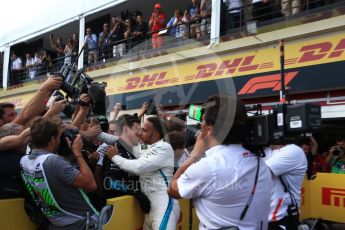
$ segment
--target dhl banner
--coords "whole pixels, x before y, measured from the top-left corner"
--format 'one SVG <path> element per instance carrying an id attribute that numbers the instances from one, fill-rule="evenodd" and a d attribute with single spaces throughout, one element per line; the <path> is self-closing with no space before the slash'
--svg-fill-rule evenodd
<path id="1" fill-rule="evenodd" d="M 89 72 L 88 73 L 98 81 L 108 82 L 107 95 L 132 95 L 142 91 L 161 89 L 167 89 L 178 86 L 191 87 L 196 83 L 201 84 L 208 84 L 216 81 L 233 79 L 236 89 L 236 93 L 240 96 L 270 96 L 280 90 L 279 60 L 279 48 L 277 44 L 230 53 L 225 51 L 222 55 L 211 54 L 203 58 L 188 59 L 184 62 L 175 62 L 171 59 L 171 64 L 157 67 L 140 68 L 132 73 L 120 74 L 114 73 L 116 67 L 110 67 Z M 341 31 L 317 36 L 288 41 L 285 44 L 285 60 L 286 78 L 285 83 L 292 93 L 337 89 L 344 88 L 345 82 L 344 74 L 345 64 L 345 32 Z M 15 104 L 19 109 L 32 97 L 32 93 L 42 83 L 38 81 L 5 91 L 0 91 L 0 102 L 9 101 Z M 168 55 L 161 58 L 172 58 Z M 11 93 L 23 92 L 15 95 Z M 199 49 L 207 49 L 203 47 Z"/>

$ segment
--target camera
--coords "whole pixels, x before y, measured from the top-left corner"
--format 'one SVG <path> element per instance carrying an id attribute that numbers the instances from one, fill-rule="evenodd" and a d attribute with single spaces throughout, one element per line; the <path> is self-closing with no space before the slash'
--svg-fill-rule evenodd
<path id="1" fill-rule="evenodd" d="M 62 78 L 63 82 L 60 88 L 62 91 L 66 93 L 67 97 L 68 97 L 74 100 L 77 100 L 82 93 L 88 93 L 88 86 L 92 84 L 93 79 L 91 78 L 83 72 L 83 69 L 76 71 L 74 65 L 65 63 L 59 72 L 50 73 L 52 74 L 50 75 L 55 75 Z"/>
<path id="2" fill-rule="evenodd" d="M 287 105 L 289 104 L 280 104 L 273 107 L 273 109 L 269 114 L 263 115 L 262 111 L 262 106 L 258 105 L 253 107 L 247 107 L 247 113 L 253 110 L 260 110 L 248 117 L 250 123 L 246 143 L 242 143 L 249 146 L 267 146 L 273 144 L 286 144 L 293 143 L 300 138 L 302 133 L 310 132 L 321 127 L 321 109 L 319 105 L 309 104 Z M 188 115 L 192 119 L 201 122 L 202 116 L 204 112 L 204 108 L 202 106 L 190 105 Z"/>
<path id="3" fill-rule="evenodd" d="M 79 133 L 79 130 L 77 129 L 67 129 L 61 134 L 60 139 L 60 144 L 57 153 L 61 156 L 69 156 L 73 155 L 73 153 L 68 144 L 66 140 L 67 137 L 73 144 L 73 142 Z"/>
<path id="4" fill-rule="evenodd" d="M 72 103 L 68 101 L 67 101 L 64 109 L 63 112 L 67 117 L 71 117 L 73 114 L 75 110 L 75 105 Z M 64 100 L 65 97 L 64 96 L 59 90 L 57 90 L 53 92 L 52 97 L 55 97 L 54 101 L 59 101 Z"/>
<path id="5" fill-rule="evenodd" d="M 334 146 L 333 148 L 332 155 L 337 156 L 338 156 L 344 153 L 344 149 L 342 147 L 338 146 Z"/>

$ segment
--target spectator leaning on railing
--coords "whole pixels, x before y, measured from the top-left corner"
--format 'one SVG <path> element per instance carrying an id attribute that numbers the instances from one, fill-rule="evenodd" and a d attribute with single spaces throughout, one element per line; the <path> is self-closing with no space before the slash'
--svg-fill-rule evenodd
<path id="1" fill-rule="evenodd" d="M 145 40 L 147 32 L 148 32 L 148 26 L 147 22 L 144 21 L 143 18 L 142 14 L 138 14 L 136 17 L 136 24 L 133 28 L 133 37 L 132 47 L 140 43 Z"/>
<path id="2" fill-rule="evenodd" d="M 159 33 L 160 30 L 164 28 L 165 28 L 165 21 L 166 17 L 164 13 L 161 10 L 161 4 L 157 3 L 154 7 L 154 10 L 150 17 L 149 26 L 151 27 L 152 31 L 152 47 L 155 48 L 161 47 L 163 44 L 163 38 Z"/>
<path id="3" fill-rule="evenodd" d="M 126 45 L 124 40 L 124 36 L 125 28 L 123 21 L 118 17 L 114 16 L 112 18 L 112 28 L 110 33 L 111 35 L 111 41 L 113 45 L 113 57 L 117 57 L 118 58 L 123 56 L 126 50 Z"/>
<path id="4" fill-rule="evenodd" d="M 96 63 L 98 60 L 98 42 L 97 37 L 94 33 L 93 35 L 91 28 L 87 28 L 86 31 L 86 35 L 84 41 L 84 46 L 87 50 L 88 56 L 88 64 Z"/>
<path id="5" fill-rule="evenodd" d="M 53 41 L 53 34 L 51 34 L 50 37 L 50 44 L 52 48 L 54 48 L 57 54 L 57 67 L 59 71 L 63 65 L 64 61 L 63 59 L 64 55 L 64 50 L 65 46 L 61 37 L 57 37 L 56 40 L 56 42 Z"/>
<path id="6" fill-rule="evenodd" d="M 103 30 L 99 35 L 100 56 L 100 58 L 104 61 L 107 59 L 111 58 L 111 34 L 109 30 L 109 25 L 108 23 L 104 23 L 103 26 Z"/>
<path id="7" fill-rule="evenodd" d="M 36 77 L 37 68 L 35 64 L 34 58 L 32 57 L 30 53 L 27 53 L 26 56 L 26 62 L 25 66 L 27 70 L 27 77 L 28 79 L 32 79 Z"/>
<path id="8" fill-rule="evenodd" d="M 200 14 L 202 19 L 201 22 L 200 31 L 201 29 L 202 36 L 206 36 L 206 35 L 210 34 L 211 26 L 211 22 L 212 4 L 212 0 L 202 0 L 200 6 Z"/>

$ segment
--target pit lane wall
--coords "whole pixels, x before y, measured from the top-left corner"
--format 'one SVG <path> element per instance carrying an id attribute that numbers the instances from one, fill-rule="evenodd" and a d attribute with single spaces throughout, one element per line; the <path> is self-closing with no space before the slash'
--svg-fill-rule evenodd
<path id="1" fill-rule="evenodd" d="M 143 101 L 148 100 L 140 94 L 145 92 L 152 94 L 147 97 L 160 93 L 168 101 L 162 105 L 177 105 L 186 95 L 191 95 L 189 103 L 198 103 L 204 101 L 207 97 L 216 93 L 217 85 L 226 84 L 230 81 L 234 81 L 237 95 L 246 98 L 279 95 L 280 85 L 280 65 L 278 39 L 285 39 L 285 62 L 286 76 L 285 83 L 291 94 L 336 90 L 345 89 L 344 71 L 345 67 L 345 14 L 337 17 L 304 25 L 292 27 L 222 43 L 213 48 L 200 47 L 181 51 L 147 59 L 119 64 L 108 63 L 88 68 L 88 74 L 98 82 L 102 81 L 108 83 L 106 90 L 111 102 L 108 109 L 112 108 L 114 102 L 121 102 L 126 105 L 128 109 L 140 108 Z M 0 89 L 0 102 L 8 101 L 14 103 L 18 109 L 23 107 L 31 98 L 43 81 L 36 80 L 31 82 L 10 87 L 6 90 Z M 181 95 L 177 93 L 179 86 L 182 86 L 185 93 Z M 194 90 L 195 93 L 190 94 L 190 90 Z M 128 98 L 134 98 L 131 102 Z"/>
<path id="2" fill-rule="evenodd" d="M 318 173 L 315 180 L 304 180 L 301 195 L 301 220 L 313 218 L 345 223 L 345 175 L 338 174 Z M 141 230 L 144 217 L 137 202 L 134 197 L 128 196 L 124 196 L 118 198 L 108 199 L 107 204 L 114 206 L 113 214 L 109 222 L 105 226 L 106 230 L 116 229 L 127 230 Z M 8 199 L 6 200 L 0 200 L 0 229 L 7 230 L 33 230 L 35 227 L 26 215 L 23 206 L 23 199 Z M 198 220 L 194 210 L 192 213 L 192 222 L 190 222 L 190 200 L 180 200 L 181 213 L 176 230 L 189 230 L 189 223 L 192 223 L 193 229 L 198 229 Z"/>

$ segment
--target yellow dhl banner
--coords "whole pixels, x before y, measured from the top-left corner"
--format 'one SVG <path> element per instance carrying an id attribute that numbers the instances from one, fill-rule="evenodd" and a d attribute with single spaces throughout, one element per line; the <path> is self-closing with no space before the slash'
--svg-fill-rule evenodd
<path id="1" fill-rule="evenodd" d="M 198 58 L 181 63 L 177 63 L 172 60 L 170 65 L 166 65 L 159 67 L 147 68 L 143 68 L 130 74 L 111 74 L 114 70 L 112 67 L 96 70 L 88 73 L 99 81 L 108 82 L 107 95 L 127 93 L 193 83 L 241 76 L 276 71 L 280 69 L 279 47 L 278 44 L 245 51 L 219 55 L 213 54 L 205 58 Z M 345 32 L 341 31 L 326 35 L 322 35 L 311 38 L 300 39 L 291 41 L 285 43 L 285 68 L 290 69 L 341 61 L 345 61 Z M 6 94 L 11 92 L 23 90 L 15 88 L 6 92 L 0 92 L 1 97 L 0 102 L 7 101 L 14 103 L 19 108 L 26 104 L 31 97 L 33 93 L 24 93 L 20 95 L 8 96 Z M 37 87 L 41 82 L 37 82 L 21 87 L 28 89 Z M 170 58 L 169 56 L 163 58 Z"/>

